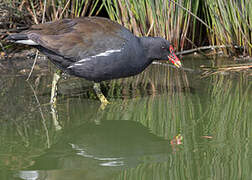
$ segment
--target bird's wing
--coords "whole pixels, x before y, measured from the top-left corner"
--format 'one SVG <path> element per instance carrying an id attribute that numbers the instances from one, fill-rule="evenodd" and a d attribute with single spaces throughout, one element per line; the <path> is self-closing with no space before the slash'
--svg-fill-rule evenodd
<path id="1" fill-rule="evenodd" d="M 105 53 L 108 51 L 118 50 L 118 49 L 122 48 L 126 41 L 128 36 L 130 36 L 130 32 L 125 28 L 116 23 L 104 18 L 97 18 L 94 17 L 90 18 L 67 19 L 54 22 L 36 25 L 32 26 L 30 30 L 26 31 L 28 38 L 44 48 L 49 50 L 58 55 L 71 60 L 71 61 L 75 61 L 99 54 Z"/>

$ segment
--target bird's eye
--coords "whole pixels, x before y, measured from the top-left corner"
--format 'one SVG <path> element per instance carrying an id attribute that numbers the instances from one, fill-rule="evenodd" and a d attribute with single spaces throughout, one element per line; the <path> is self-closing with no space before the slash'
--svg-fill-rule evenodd
<path id="1" fill-rule="evenodd" d="M 166 47 L 162 46 L 162 49 L 165 50 L 166 50 Z"/>
<path id="2" fill-rule="evenodd" d="M 172 53 L 173 53 L 174 50 L 172 46 L 170 45 L 169 49 L 171 54 Z"/>

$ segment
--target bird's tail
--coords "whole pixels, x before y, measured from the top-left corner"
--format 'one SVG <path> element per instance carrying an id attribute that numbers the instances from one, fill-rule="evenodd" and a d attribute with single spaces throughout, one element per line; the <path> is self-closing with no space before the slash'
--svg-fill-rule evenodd
<path id="1" fill-rule="evenodd" d="M 28 40 L 28 36 L 26 34 L 16 33 L 18 34 L 13 34 L 9 35 L 4 39 L 8 41 L 14 42 L 22 40 Z"/>
<path id="2" fill-rule="evenodd" d="M 38 45 L 37 43 L 32 40 L 28 38 L 27 34 L 18 33 L 16 34 L 12 34 L 6 37 L 5 40 L 16 43 L 24 44 L 29 45 Z"/>

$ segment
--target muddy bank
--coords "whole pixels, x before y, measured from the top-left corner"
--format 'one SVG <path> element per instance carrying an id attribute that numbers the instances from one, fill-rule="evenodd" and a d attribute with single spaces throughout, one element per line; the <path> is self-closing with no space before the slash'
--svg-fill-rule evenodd
<path id="1" fill-rule="evenodd" d="M 28 75 L 30 72 L 34 63 L 35 58 L 36 54 L 36 49 L 26 49 L 28 50 L 24 50 L 17 53 L 12 53 L 4 56 L 2 55 L 0 59 L 0 75 Z M 34 67 L 33 74 L 42 73 L 48 73 L 51 66 L 47 57 L 40 53 L 39 54 Z"/>

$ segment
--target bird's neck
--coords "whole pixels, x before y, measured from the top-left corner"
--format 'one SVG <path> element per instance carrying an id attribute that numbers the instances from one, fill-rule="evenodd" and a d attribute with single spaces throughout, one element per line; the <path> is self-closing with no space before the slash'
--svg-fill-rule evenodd
<path id="1" fill-rule="evenodd" d="M 153 49 L 155 42 L 155 38 L 153 37 L 140 37 L 139 40 L 140 38 L 140 43 L 141 43 L 144 49 L 145 53 L 146 57 L 147 55 L 148 60 L 152 60 L 152 61 L 158 58 L 154 52 Z"/>

